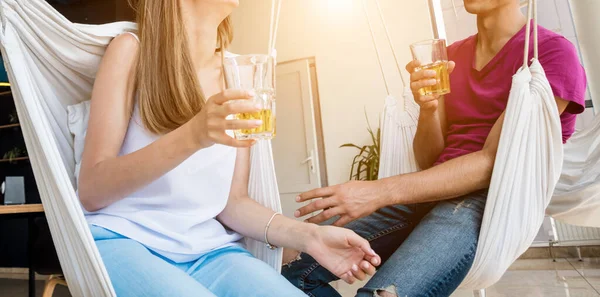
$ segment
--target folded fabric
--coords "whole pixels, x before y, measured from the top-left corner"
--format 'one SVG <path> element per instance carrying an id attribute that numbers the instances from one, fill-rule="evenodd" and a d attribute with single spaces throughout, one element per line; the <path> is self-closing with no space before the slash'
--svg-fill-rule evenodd
<path id="1" fill-rule="evenodd" d="M 73 136 L 74 155 L 75 163 L 75 169 L 74 176 L 76 181 L 75 188 L 77 188 L 82 156 L 84 147 L 89 117 L 90 100 L 73 105 L 67 106 L 68 118 L 68 126 L 69 130 Z"/>

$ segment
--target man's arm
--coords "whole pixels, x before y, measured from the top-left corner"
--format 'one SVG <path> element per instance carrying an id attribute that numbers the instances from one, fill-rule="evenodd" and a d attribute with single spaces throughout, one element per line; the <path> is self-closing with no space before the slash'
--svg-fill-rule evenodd
<path id="1" fill-rule="evenodd" d="M 412 61 L 406 65 L 406 69 L 411 75 L 410 79 L 411 81 L 410 85 L 415 101 L 420 107 L 420 111 L 416 134 L 413 143 L 413 149 L 417 163 L 421 169 L 431 168 L 445 147 L 446 123 L 444 100 L 443 97 L 431 95 L 421 95 L 420 90 L 425 87 L 437 85 L 436 72 L 432 70 L 416 70 L 420 65 L 420 61 Z M 453 72 L 455 65 L 451 60 L 448 64 L 448 68 L 449 74 Z"/>
<path id="2" fill-rule="evenodd" d="M 426 170 L 414 173 L 401 175 L 370 182 L 352 182 L 340 185 L 314 190 L 300 195 L 296 201 L 305 201 L 320 197 L 325 198 L 311 202 L 310 204 L 299 209 L 295 216 L 299 217 L 323 209 L 324 211 L 308 220 L 309 222 L 318 223 L 339 215 L 340 219 L 333 224 L 342 226 L 356 219 L 369 215 L 376 210 L 389 205 L 419 203 L 446 200 L 462 196 L 489 187 L 492 174 L 504 118 L 504 112 L 494 125 L 482 150 L 462 156 Z M 561 115 L 570 102 L 556 97 L 558 109 Z"/>
<path id="3" fill-rule="evenodd" d="M 447 200 L 465 195 L 489 187 L 490 183 L 504 119 L 504 113 L 502 113 L 489 134 L 482 150 L 465 155 L 420 172 L 393 177 L 381 180 L 384 190 L 382 197 L 385 201 L 385 205 L 402 204 Z M 570 102 L 556 97 L 559 113 L 562 114 Z"/>
<path id="4" fill-rule="evenodd" d="M 417 163 L 421 169 L 427 169 L 431 167 L 439 157 L 445 146 L 446 125 L 445 114 L 444 99 L 443 97 L 438 100 L 437 110 L 432 111 L 428 110 L 421 110 L 419 117 L 416 134 L 413 143 L 413 149 Z"/>
<path id="5" fill-rule="evenodd" d="M 437 201 L 455 198 L 489 187 L 504 118 L 504 112 L 494 125 L 482 150 L 459 157 L 423 171 L 382 179 L 381 184 L 384 189 L 381 194 L 383 201 L 386 205 L 415 203 Z"/>

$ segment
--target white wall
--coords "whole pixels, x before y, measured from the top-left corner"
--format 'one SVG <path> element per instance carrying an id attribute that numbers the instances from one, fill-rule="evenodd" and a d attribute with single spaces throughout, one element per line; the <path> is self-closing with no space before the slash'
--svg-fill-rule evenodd
<path id="1" fill-rule="evenodd" d="M 596 113 L 600 112 L 600 34 L 598 30 L 600 29 L 600 18 L 597 16 L 600 11 L 600 1 L 596 0 L 571 0 L 570 2 L 578 39 L 582 54 L 583 60 L 587 70 L 588 80 L 590 86 L 591 96 L 594 101 L 595 109 Z"/>
<path id="2" fill-rule="evenodd" d="M 364 113 L 365 107 L 372 126 L 376 127 L 386 93 L 368 28 L 362 9 L 362 0 L 283 0 L 279 32 L 277 39 L 278 62 L 286 61 L 314 56 L 316 60 L 323 124 L 323 129 L 329 181 L 331 185 L 347 181 L 352 157 L 356 152 L 350 149 L 340 149 L 339 145 L 350 142 L 361 144 L 370 144 Z M 411 59 L 408 45 L 412 42 L 433 37 L 427 0 L 380 0 L 388 26 L 403 67 Z M 242 54 L 267 52 L 269 29 L 270 0 L 241 0 L 240 6 L 233 16 L 235 36 L 231 51 Z M 373 1 L 366 1 L 370 3 L 369 10 L 386 63 L 385 70 L 395 94 L 401 94 L 401 84 L 381 24 L 378 20 L 376 7 Z"/>
<path id="3" fill-rule="evenodd" d="M 443 12 L 443 16 L 448 44 L 451 44 L 456 41 L 460 40 L 477 33 L 477 29 L 476 16 L 467 12 L 464 7 L 464 2 L 461 0 L 436 0 L 441 2 Z"/>

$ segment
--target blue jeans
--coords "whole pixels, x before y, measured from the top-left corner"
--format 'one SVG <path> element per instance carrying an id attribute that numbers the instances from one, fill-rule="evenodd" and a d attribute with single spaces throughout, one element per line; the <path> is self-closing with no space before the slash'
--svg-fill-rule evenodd
<path id="1" fill-rule="evenodd" d="M 260 297 L 279 297 L 283 296 L 300 297 L 305 295 L 291 284 L 271 267 L 254 257 L 240 246 L 231 246 L 212 251 L 204 255 L 197 260 L 187 263 L 174 263 L 154 253 L 138 242 L 97 226 L 91 226 L 91 231 L 116 293 L 120 297 L 138 296 L 153 297 L 175 296 L 180 297 L 216 296 L 247 297 L 253 296 Z"/>
<path id="2" fill-rule="evenodd" d="M 375 274 L 363 288 L 359 289 L 356 296 L 363 297 L 373 297 L 376 292 L 383 291 L 394 292 L 398 297 L 449 296 L 458 287 L 470 269 L 475 255 L 484 208 L 488 191 L 479 191 L 460 198 L 434 203 L 428 203 L 405 206 L 392 206 L 381 209 L 369 216 L 352 222 L 345 226 L 368 240 L 375 251 L 382 257 L 383 263 Z M 309 296 L 320 297 L 335 297 L 341 295 L 329 283 L 338 279 L 307 254 L 301 254 L 300 259 L 283 267 L 284 276 Z"/>

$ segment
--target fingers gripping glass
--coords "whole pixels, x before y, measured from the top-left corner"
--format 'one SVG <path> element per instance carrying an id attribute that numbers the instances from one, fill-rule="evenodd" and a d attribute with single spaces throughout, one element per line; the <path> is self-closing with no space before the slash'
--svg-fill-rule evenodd
<path id="1" fill-rule="evenodd" d="M 275 137 L 275 119 L 276 115 L 275 110 L 275 68 L 274 57 L 267 55 L 243 55 L 239 56 L 226 58 L 224 62 L 224 72 L 226 84 L 228 89 L 236 89 L 253 90 L 256 95 L 250 101 L 254 103 L 258 103 L 261 107 L 261 111 L 250 113 L 241 113 L 235 115 L 236 119 L 241 120 L 262 120 L 262 124 L 258 127 L 249 129 L 234 130 L 236 139 L 244 140 L 251 139 L 271 139 Z"/>
<path id="2" fill-rule="evenodd" d="M 414 59 L 420 62 L 420 66 L 415 69 L 415 71 L 428 70 L 432 70 L 436 72 L 436 78 L 437 82 L 435 85 L 424 87 L 418 91 L 423 95 L 442 95 L 450 93 L 450 82 L 448 68 L 448 59 L 445 40 L 441 39 L 433 39 L 419 42 L 409 45 Z"/>

